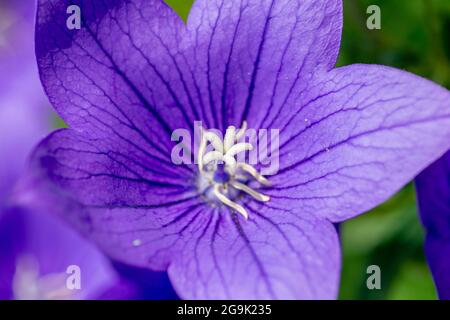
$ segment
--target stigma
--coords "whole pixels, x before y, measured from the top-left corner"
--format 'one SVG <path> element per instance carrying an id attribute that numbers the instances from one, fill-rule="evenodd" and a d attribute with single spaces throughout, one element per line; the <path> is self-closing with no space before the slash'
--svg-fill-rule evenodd
<path id="1" fill-rule="evenodd" d="M 244 162 L 240 162 L 237 158 L 239 154 L 253 150 L 253 144 L 240 141 L 245 135 L 247 128 L 247 124 L 244 120 L 242 127 L 238 129 L 234 126 L 229 126 L 226 131 L 223 139 L 213 132 L 202 128 L 201 131 L 201 140 L 198 152 L 198 159 L 199 179 L 198 186 L 201 192 L 210 201 L 214 204 L 222 204 L 232 209 L 240 214 L 247 220 L 249 216 L 247 211 L 244 206 L 236 202 L 239 197 L 245 194 L 259 201 L 264 202 L 270 201 L 270 197 L 259 192 L 253 189 L 249 186 L 250 182 L 255 181 L 264 186 L 271 186 L 270 182 L 252 166 Z"/>

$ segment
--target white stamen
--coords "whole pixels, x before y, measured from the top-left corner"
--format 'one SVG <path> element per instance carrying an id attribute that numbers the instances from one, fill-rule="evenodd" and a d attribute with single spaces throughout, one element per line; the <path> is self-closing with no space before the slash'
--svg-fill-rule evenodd
<path id="1" fill-rule="evenodd" d="M 238 143 L 240 139 L 244 136 L 247 129 L 247 122 L 245 121 L 243 121 L 243 123 L 242 127 L 237 133 L 235 138 Z"/>
<path id="2" fill-rule="evenodd" d="M 214 193 L 218 199 L 226 205 L 237 211 L 239 213 L 247 220 L 248 218 L 248 214 L 246 210 L 240 205 L 234 202 L 229 199 L 224 195 L 220 192 L 220 185 L 216 184 L 213 189 Z"/>
<path id="3" fill-rule="evenodd" d="M 203 128 L 201 128 L 200 131 L 201 138 L 201 142 L 199 147 L 198 156 L 198 164 L 199 170 L 202 174 L 203 172 L 203 156 L 206 148 L 207 142 Z"/>
<path id="4" fill-rule="evenodd" d="M 226 131 L 226 133 L 224 139 L 224 151 L 226 154 L 235 143 L 235 139 L 236 135 L 235 136 L 236 130 L 237 129 L 233 126 L 230 126 Z"/>
<path id="5" fill-rule="evenodd" d="M 235 158 L 226 154 L 223 158 L 223 160 L 227 166 L 229 170 L 229 173 L 232 174 L 235 172 L 235 169 L 237 165 L 237 162 Z"/>
<path id="6" fill-rule="evenodd" d="M 236 155 L 242 152 L 246 151 L 250 151 L 254 148 L 253 147 L 251 144 L 247 143 L 240 143 L 233 145 L 228 151 L 226 154 L 226 155 L 234 157 Z"/>
<path id="7" fill-rule="evenodd" d="M 210 142 L 215 150 L 220 152 L 223 153 L 223 144 L 219 136 L 212 132 L 206 132 L 205 135 L 206 140 Z"/>
<path id="8" fill-rule="evenodd" d="M 253 146 L 250 143 L 238 142 L 244 136 L 247 129 L 247 124 L 244 120 L 242 128 L 236 132 L 236 127 L 231 126 L 227 129 L 223 142 L 217 134 L 203 129 L 201 129 L 201 140 L 198 157 L 198 165 L 201 176 L 206 180 L 206 188 L 203 181 L 201 188 L 203 194 L 207 189 L 212 187 L 214 197 L 222 203 L 239 213 L 246 219 L 248 219 L 248 213 L 244 207 L 230 199 L 235 197 L 240 193 L 235 190 L 244 192 L 259 201 L 264 202 L 271 201 L 269 197 L 254 190 L 244 183 L 248 180 L 248 174 L 260 183 L 269 187 L 270 182 L 258 172 L 255 168 L 248 164 L 237 161 L 236 156 L 240 153 L 252 150 Z M 224 164 L 225 173 L 229 176 L 224 182 L 215 180 L 214 172 L 218 169 L 218 164 Z M 214 149 L 212 151 L 206 152 L 208 141 Z"/>
<path id="9" fill-rule="evenodd" d="M 240 168 L 249 174 L 253 177 L 260 183 L 264 185 L 269 186 L 271 185 L 270 181 L 257 172 L 257 170 L 251 166 L 245 163 L 239 163 L 238 166 Z"/>
<path id="10" fill-rule="evenodd" d="M 203 160 L 203 164 L 206 165 L 214 161 L 223 161 L 223 157 L 224 157 L 222 153 L 218 151 L 211 151 L 204 155 Z"/>
<path id="11" fill-rule="evenodd" d="M 230 183 L 233 187 L 239 190 L 243 191 L 247 193 L 251 196 L 257 200 L 262 202 L 266 202 L 270 201 L 270 197 L 269 197 L 258 192 L 243 184 L 236 181 L 234 181 Z"/>

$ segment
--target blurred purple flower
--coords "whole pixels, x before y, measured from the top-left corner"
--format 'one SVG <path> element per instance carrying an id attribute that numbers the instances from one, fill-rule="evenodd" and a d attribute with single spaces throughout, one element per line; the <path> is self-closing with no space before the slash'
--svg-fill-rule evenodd
<path id="1" fill-rule="evenodd" d="M 9 208 L 0 219 L 0 250 L 1 254 L 0 263 L 0 300 L 9 299 L 25 299 L 29 300 L 64 299 L 173 299 L 177 298 L 164 274 L 123 266 L 116 267 L 92 244 L 82 238 L 72 229 L 47 214 L 38 214 L 18 208 Z M 80 289 L 71 289 L 67 287 L 66 282 L 71 283 L 72 272 L 71 267 L 79 268 L 79 277 Z"/>
<path id="2" fill-rule="evenodd" d="M 53 218 L 45 214 L 37 214 L 16 208 L 11 208 L 6 211 L 0 220 L 0 251 L 2 252 L 0 262 L 0 299 L 91 299 L 98 297 L 120 280 L 110 263 L 93 245 L 82 239 L 72 230 L 66 227 Z M 70 275 L 70 266 L 79 267 L 81 290 L 71 290 L 65 285 Z"/>
<path id="3" fill-rule="evenodd" d="M 450 95 L 448 91 L 426 80 L 402 71 L 382 66 L 355 65 L 334 69 L 339 50 L 342 25 L 342 4 L 340 0 L 196 0 L 186 26 L 161 0 L 62 1 L 41 0 L 38 7 L 37 54 L 42 80 L 50 100 L 71 129 L 57 131 L 44 140 L 34 154 L 29 177 L 22 183 L 23 201 L 44 208 L 58 204 L 61 215 L 116 259 L 157 270 L 168 270 L 173 285 L 183 298 L 335 298 L 338 290 L 340 257 L 338 237 L 332 223 L 352 218 L 380 204 L 403 186 L 450 147 Z M 268 180 L 257 172 L 264 166 L 236 163 L 234 154 L 251 148 L 235 137 L 245 133 L 246 123 L 250 129 L 280 129 L 279 171 Z M 202 141 L 197 152 L 200 165 L 175 165 L 172 159 L 174 130 L 184 128 L 193 134 L 195 121 L 202 121 Z M 82 30 L 68 30 L 66 9 L 69 4 L 79 4 L 82 10 Z M 225 134 L 225 142 L 210 132 L 214 128 Z M 217 152 L 205 153 L 205 145 L 209 141 Z"/>
<path id="4" fill-rule="evenodd" d="M 72 298 L 92 298 L 96 290 L 100 290 L 110 282 L 115 272 L 108 260 L 91 245 L 82 240 L 72 232 L 47 216 L 18 208 L 8 207 L 8 198 L 16 181 L 22 172 L 26 158 L 35 144 L 51 130 L 51 115 L 50 106 L 39 79 L 34 52 L 34 20 L 35 2 L 30 0 L 0 1 L 0 79 L 0 240 L 0 299 L 31 299 L 70 298 L 74 293 L 65 289 L 66 269 L 71 263 L 79 264 L 86 273 L 86 288 L 76 292 Z"/>
<path id="5" fill-rule="evenodd" d="M 422 220 L 427 232 L 426 237 L 425 248 L 426 256 L 434 278 L 440 299 L 450 299 L 450 278 L 449 274 L 450 266 L 450 170 L 450 151 L 444 156 L 421 173 L 416 180 L 419 207 Z"/>
<path id="6" fill-rule="evenodd" d="M 133 273 L 140 272 L 145 279 L 119 275 L 109 261 L 93 246 L 76 234 L 66 226 L 44 213 L 33 209 L 29 210 L 9 206 L 9 197 L 18 178 L 22 173 L 25 161 L 32 148 L 50 131 L 52 115 L 49 103 L 40 83 L 34 50 L 34 24 L 35 0 L 4 1 L 0 0 L 0 204 L 0 299 L 61 299 L 65 298 L 84 299 L 102 298 L 107 299 L 151 298 L 156 299 L 176 297 L 169 285 L 165 274 L 150 272 L 145 274 L 133 268 L 127 271 Z M 71 265 L 79 265 L 82 273 L 82 289 L 72 291 L 66 289 L 66 268 Z M 147 285 L 143 287 L 139 282 L 146 281 Z"/>
<path id="7" fill-rule="evenodd" d="M 12 1 L 0 0 L 0 7 L 0 137 L 0 209 L 6 201 L 12 187 L 23 169 L 25 161 L 33 146 L 39 142 L 51 130 L 51 108 L 40 82 L 34 52 L 34 41 L 33 37 L 35 1 L 31 0 L 22 0 Z"/>

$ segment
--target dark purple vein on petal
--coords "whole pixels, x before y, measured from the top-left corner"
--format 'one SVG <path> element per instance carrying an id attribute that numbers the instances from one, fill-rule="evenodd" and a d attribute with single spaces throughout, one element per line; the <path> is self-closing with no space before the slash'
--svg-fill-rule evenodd
<path id="1" fill-rule="evenodd" d="M 199 276 L 198 278 L 202 281 L 203 286 L 206 288 L 208 287 L 206 283 L 203 281 L 205 281 L 203 276 L 201 276 L 201 270 L 200 265 L 198 261 L 198 247 L 201 241 L 202 241 L 210 227 L 211 224 L 214 216 L 215 215 L 211 214 L 207 223 L 202 232 L 196 240 L 194 248 L 194 253 L 196 265 L 196 271 Z"/>
<path id="2" fill-rule="evenodd" d="M 120 30 L 123 33 L 128 37 L 132 46 L 141 56 L 150 67 L 164 85 L 168 91 L 175 104 L 182 114 L 185 120 L 187 127 L 188 125 L 193 132 L 193 123 L 192 119 L 188 116 L 184 107 L 180 101 L 176 93 L 172 88 L 168 81 L 164 77 L 155 64 L 152 63 L 148 57 L 142 50 L 140 47 L 138 47 L 130 33 L 123 29 L 122 27 L 115 17 L 111 16 L 111 20 L 115 21 L 116 25 Z M 127 22 L 129 24 L 128 19 Z"/>
<path id="3" fill-rule="evenodd" d="M 89 33 L 101 50 L 112 64 L 115 70 L 129 87 L 141 102 L 155 117 L 162 126 L 168 135 L 171 136 L 173 131 L 168 124 L 152 106 L 148 102 L 142 94 L 137 88 L 124 73 L 120 70 L 115 62 L 110 55 L 105 49 L 92 32 L 87 26 L 86 28 Z M 183 164 L 187 169 L 192 171 L 193 170 L 184 164 Z"/>
<path id="4" fill-rule="evenodd" d="M 177 200 L 167 202 L 160 204 L 154 205 L 150 205 L 142 204 L 144 205 L 134 204 L 120 203 L 100 204 L 102 205 L 79 203 L 87 208 L 98 209 L 107 209 L 111 210 L 116 209 L 128 209 L 147 210 L 152 209 L 167 208 L 176 205 L 184 203 L 199 197 L 196 195 L 185 198 L 181 198 Z"/>
<path id="5" fill-rule="evenodd" d="M 297 230 L 300 234 L 308 240 L 312 247 L 316 248 L 313 241 L 311 239 L 304 231 L 294 224 L 290 223 L 277 224 L 274 221 L 260 213 L 259 211 L 249 206 L 250 211 L 254 214 L 268 223 L 277 230 L 277 231 L 283 238 L 288 245 L 291 251 L 295 253 L 298 259 L 303 267 L 305 273 L 305 277 L 308 281 L 309 287 L 315 294 L 315 286 L 311 282 L 311 277 L 309 273 L 309 268 L 306 266 L 300 253 L 283 231 L 280 226 L 281 225 L 285 224 L 290 226 Z M 293 216 L 296 217 L 292 212 L 288 212 Z M 287 283 L 286 285 L 289 289 L 290 286 Z"/>
<path id="6" fill-rule="evenodd" d="M 277 112 L 268 125 L 263 127 L 270 128 L 272 127 L 276 119 L 281 115 L 283 108 L 283 106 L 287 105 L 287 103 L 289 99 L 294 92 L 298 82 L 301 78 L 303 70 L 303 69 L 308 58 L 311 53 L 309 51 L 307 55 L 308 56 L 305 56 L 299 69 L 298 70 L 296 77 L 291 85 L 287 94 L 277 111 Z M 261 123 L 261 127 L 265 123 L 268 117 L 265 117 L 263 121 Z M 317 34 L 315 32 L 313 42 L 316 41 Z M 324 18 L 323 16 L 321 24 L 325 20 L 325 16 Z M 300 112 L 303 108 L 299 109 L 296 113 Z M 299 94 L 300 94 L 304 91 L 300 91 Z M 270 112 L 267 113 L 270 114 Z"/>
<path id="7" fill-rule="evenodd" d="M 249 87 L 248 92 L 247 98 L 244 110 L 241 116 L 239 123 L 243 123 L 243 121 L 247 119 L 248 115 L 249 115 L 252 104 L 256 82 L 259 70 L 259 66 L 261 59 L 269 28 L 270 22 L 272 18 L 271 16 L 273 8 L 274 8 L 275 0 L 272 0 L 267 17 L 265 23 L 263 31 L 262 38 L 259 45 L 256 59 L 254 63 L 254 66 Z"/>
<path id="8" fill-rule="evenodd" d="M 129 121 L 131 126 L 125 125 L 131 129 L 135 131 L 146 141 L 153 147 L 164 155 L 169 155 L 152 141 L 139 129 L 123 111 L 104 90 L 104 89 L 97 85 L 95 81 L 90 77 L 81 69 L 77 66 L 75 62 L 66 54 L 63 52 L 61 53 L 71 62 L 73 67 L 77 70 L 86 78 L 97 88 L 101 91 L 104 95 L 115 107 L 120 113 L 122 115 Z M 75 43 L 79 49 L 80 49 L 84 52 L 91 58 L 98 63 L 108 68 L 110 68 L 105 65 L 87 52 L 77 41 L 72 41 L 72 43 Z M 86 100 L 86 99 L 74 91 L 67 88 L 62 84 L 62 80 L 58 78 L 64 88 L 68 91 Z M 168 162 L 164 159 L 156 157 L 147 153 L 147 155 L 151 156 L 152 158 L 159 159 L 159 161 L 167 162 L 168 164 L 172 165 L 172 163 Z M 117 117 L 103 109 L 98 106 L 93 105 L 98 109 L 110 115 L 115 118 Z M 69 36 L 66 30 L 63 27 L 64 33 L 68 38 Z M 190 168 L 182 167 L 191 171 L 193 171 Z M 89 111 L 84 108 L 82 109 L 89 113 Z M 100 119 L 96 118 L 97 121 L 101 122 Z M 133 143 L 136 148 L 138 146 Z M 92 104 L 91 100 L 88 102 Z M 103 123 L 105 126 L 107 124 Z M 122 121 L 119 122 L 123 123 Z"/>
<path id="9" fill-rule="evenodd" d="M 214 228 L 211 238 L 210 244 L 210 248 L 212 255 L 214 264 L 222 283 L 225 290 L 226 296 L 231 299 L 231 295 L 229 291 L 228 287 L 226 284 L 226 280 L 221 267 L 217 259 L 216 253 L 214 249 L 214 244 L 218 235 L 218 231 L 222 221 L 222 215 L 218 213 Z"/>
<path id="10" fill-rule="evenodd" d="M 222 0 L 221 5 L 220 3 L 218 14 L 216 19 L 211 33 L 210 40 L 208 47 L 207 62 L 207 73 L 208 91 L 210 106 L 211 113 L 213 116 L 214 123 L 214 127 L 218 128 L 218 129 L 223 131 L 225 129 L 219 127 L 219 122 L 217 118 L 217 115 L 215 111 L 215 106 L 213 94 L 212 90 L 211 77 L 211 51 L 212 45 L 218 24 L 219 21 L 221 16 L 224 4 L 224 1 Z"/>
<path id="11" fill-rule="evenodd" d="M 172 134 L 173 130 L 168 124 L 161 116 L 156 110 L 153 106 L 151 106 L 147 100 L 139 90 L 126 75 L 117 65 L 110 54 L 106 50 L 95 35 L 90 28 L 86 26 L 86 29 L 92 38 L 99 48 L 108 59 L 114 68 L 114 69 L 128 86 L 136 96 L 139 100 L 150 112 L 158 121 L 163 128 L 170 137 Z"/>
<path id="12" fill-rule="evenodd" d="M 418 120 L 391 126 L 387 127 L 383 127 L 371 130 L 365 131 L 353 136 L 351 136 L 346 139 L 334 144 L 329 146 L 328 148 L 331 149 L 352 141 L 363 136 L 382 131 L 388 130 L 392 130 L 400 128 L 407 127 L 413 125 L 421 124 L 434 121 L 438 121 L 444 119 L 450 118 L 450 114 L 444 117 L 444 116 L 437 118 L 432 118 L 422 119 Z M 310 156 L 288 166 L 280 170 L 277 174 L 281 174 L 293 169 L 294 169 L 304 163 L 311 160 L 328 151 L 325 149 L 323 149 Z"/>
<path id="13" fill-rule="evenodd" d="M 298 25 L 299 21 L 298 16 L 296 21 L 289 33 L 290 35 L 289 39 L 283 51 L 278 70 L 277 69 L 276 79 L 273 86 L 272 91 L 270 103 L 264 116 L 259 125 L 256 126 L 256 128 L 265 128 L 262 127 L 265 123 L 267 119 L 272 112 L 275 102 L 275 98 L 277 95 L 279 85 L 280 77 L 282 73 L 286 56 L 290 48 L 293 41 L 293 33 L 296 29 Z M 304 58 L 296 79 L 292 87 L 296 84 L 298 78 L 299 78 L 303 65 L 307 58 Z M 280 107 L 278 110 L 278 114 L 276 118 L 279 116 L 279 113 L 282 108 Z M 282 105 L 282 106 L 286 104 L 287 97 Z M 267 128 L 271 128 L 270 124 Z M 288 95 L 289 97 L 289 92 Z"/>
<path id="14" fill-rule="evenodd" d="M 234 52 L 235 44 L 237 38 L 238 32 L 242 19 L 243 12 L 244 10 L 243 1 L 241 1 L 241 5 L 239 13 L 238 22 L 237 20 L 236 26 L 233 33 L 233 36 L 227 60 L 223 77 L 223 83 L 221 101 L 222 123 L 223 131 L 230 125 L 228 117 L 226 111 L 226 101 L 228 90 L 228 78 L 230 69 L 231 59 Z M 239 125 L 241 124 L 236 124 Z"/>
<path id="15" fill-rule="evenodd" d="M 150 29 L 149 31 L 154 37 L 158 39 L 158 40 L 165 50 L 167 54 L 170 58 L 177 71 L 178 74 L 184 90 L 189 102 L 191 109 L 192 112 L 196 120 L 197 119 L 201 119 L 196 107 L 189 89 L 188 90 L 187 84 L 185 80 L 183 72 L 182 72 L 178 63 L 175 57 L 171 52 L 169 47 L 168 46 L 161 37 L 161 36 Z M 140 10 L 135 6 L 136 9 L 142 19 L 146 19 L 145 18 Z"/>
<path id="16" fill-rule="evenodd" d="M 269 293 L 272 297 L 275 300 L 276 296 L 271 285 L 266 271 L 261 261 L 260 261 L 258 256 L 254 250 L 251 243 L 248 238 L 239 221 L 239 218 L 237 214 L 238 213 L 232 212 L 232 220 L 235 226 L 238 233 L 238 236 L 240 236 L 250 253 L 253 258 L 258 269 L 268 290 Z"/>

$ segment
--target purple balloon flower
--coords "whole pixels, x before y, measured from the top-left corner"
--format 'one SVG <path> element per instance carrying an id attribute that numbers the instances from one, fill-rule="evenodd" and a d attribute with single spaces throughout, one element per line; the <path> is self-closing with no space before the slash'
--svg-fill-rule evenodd
<path id="1" fill-rule="evenodd" d="M 0 299 L 24 299 L 28 300 L 69 299 L 92 299 L 101 295 L 107 290 L 119 284 L 119 278 L 108 260 L 90 243 L 82 239 L 75 232 L 48 215 L 44 214 L 38 214 L 17 208 L 7 209 L 0 220 L 0 243 L 2 255 L 0 261 Z"/>
<path id="2" fill-rule="evenodd" d="M 448 273 L 450 269 L 450 236 L 449 232 L 450 228 L 450 151 L 420 174 L 416 180 L 419 207 L 422 220 L 427 232 L 426 236 L 425 249 L 426 256 L 433 275 L 440 299 L 450 299 L 450 277 Z"/>
<path id="3" fill-rule="evenodd" d="M 44 207 L 60 205 L 63 216 L 113 257 L 156 270 L 167 270 L 174 286 L 182 298 L 316 298 L 331 299 L 337 296 L 340 267 L 340 247 L 333 224 L 359 215 L 386 200 L 450 147 L 450 93 L 429 81 L 402 71 L 383 66 L 355 65 L 334 69 L 339 50 L 342 25 L 342 4 L 340 0 L 196 0 L 186 26 L 162 0 L 65 1 L 40 0 L 38 10 L 37 33 L 37 57 L 43 83 L 50 100 L 71 129 L 57 131 L 44 140 L 34 154 L 29 178 L 23 182 L 27 202 Z M 66 9 L 73 3 L 81 7 L 81 29 L 68 30 Z M 260 157 L 256 163 L 245 160 L 255 149 Z M 256 132 L 257 139 L 246 136 Z"/>
<path id="4" fill-rule="evenodd" d="M 96 297 L 109 287 L 116 287 L 119 278 L 109 261 L 94 247 L 63 225 L 45 214 L 8 206 L 9 198 L 15 183 L 23 171 L 26 158 L 34 147 L 51 129 L 51 109 L 39 79 L 33 45 L 35 2 L 28 0 L 20 0 L 12 2 L 0 1 L 0 87 L 0 253 L 0 299 L 84 299 Z M 70 290 L 66 288 L 67 268 L 72 265 L 80 266 L 82 274 L 80 290 Z"/>
<path id="5" fill-rule="evenodd" d="M 0 219 L 0 249 L 1 253 L 0 264 L 0 300 L 10 299 L 31 300 L 57 300 L 78 299 L 89 300 L 94 299 L 111 300 L 142 299 L 176 299 L 177 297 L 167 279 L 167 275 L 149 270 L 144 271 L 139 269 L 121 265 L 118 267 L 106 257 L 91 243 L 82 238 L 79 234 L 57 219 L 47 214 L 41 214 L 19 208 L 6 209 Z"/>
<path id="6" fill-rule="evenodd" d="M 142 278 L 123 276 L 124 271 L 117 272 L 111 262 L 91 244 L 62 223 L 47 214 L 33 209 L 29 210 L 10 206 L 10 195 L 17 180 L 22 173 L 25 161 L 34 146 L 50 131 L 52 114 L 49 103 L 40 83 L 34 50 L 34 19 L 36 4 L 33 0 L 0 1 L 0 200 L 0 299 L 134 299 L 151 298 L 156 299 L 174 297 L 165 275 L 149 271 L 145 275 L 139 270 L 126 268 L 128 273 L 139 273 L 139 277 L 145 277 L 146 286 L 141 286 Z M 69 290 L 65 284 L 70 275 L 66 273 L 70 266 L 79 266 L 81 274 L 81 290 Z"/>
<path id="7" fill-rule="evenodd" d="M 11 187 L 15 182 L 23 169 L 26 158 L 34 146 L 50 132 L 51 107 L 40 83 L 33 46 L 33 27 L 35 7 L 33 1 L 27 0 L 8 1 L 0 0 L 0 131 L 0 208 L 5 203 L 11 191 Z"/>

